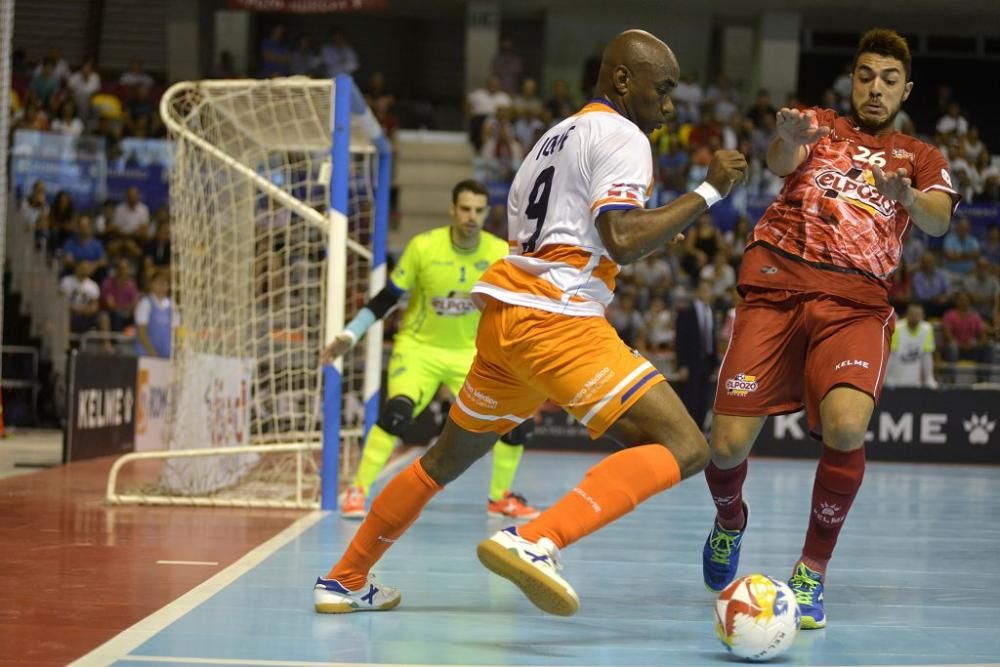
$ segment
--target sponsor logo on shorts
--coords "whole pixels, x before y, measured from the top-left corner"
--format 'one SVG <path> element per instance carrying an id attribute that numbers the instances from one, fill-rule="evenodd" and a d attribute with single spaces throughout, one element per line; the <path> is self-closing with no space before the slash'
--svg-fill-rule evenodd
<path id="1" fill-rule="evenodd" d="M 491 409 L 495 409 L 498 404 L 496 400 L 482 392 L 471 387 L 467 381 L 463 387 L 463 389 L 473 402 L 479 406 L 485 407 Z"/>
<path id="2" fill-rule="evenodd" d="M 739 373 L 735 376 L 727 380 L 725 384 L 728 395 L 741 397 L 757 391 L 759 384 L 757 378 L 758 376 Z"/>
<path id="3" fill-rule="evenodd" d="M 870 364 L 868 361 L 853 359 L 848 359 L 840 362 L 835 365 L 834 370 L 839 370 L 850 367 L 860 367 L 866 369 L 870 368 Z"/>
<path id="4" fill-rule="evenodd" d="M 485 271 L 488 267 L 490 263 L 486 260 L 481 260 L 474 264 L 475 268 L 480 271 Z"/>
<path id="5" fill-rule="evenodd" d="M 775 266 L 765 265 L 760 268 L 760 272 L 768 275 L 775 274 L 779 271 Z"/>
<path id="6" fill-rule="evenodd" d="M 614 377 L 614 372 L 608 367 L 604 367 L 588 380 L 577 394 L 573 396 L 569 403 L 571 405 L 575 405 L 586 399 L 591 398 L 596 393 Z"/>

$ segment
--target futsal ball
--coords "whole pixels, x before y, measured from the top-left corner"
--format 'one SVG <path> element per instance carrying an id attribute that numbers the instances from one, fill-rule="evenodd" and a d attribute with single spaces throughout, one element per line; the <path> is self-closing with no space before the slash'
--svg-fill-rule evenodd
<path id="1" fill-rule="evenodd" d="M 790 648 L 800 628 L 801 613 L 797 602 L 790 588 L 785 583 L 761 574 L 753 574 L 735 580 L 720 593 L 715 605 L 715 625 L 718 636 L 730 652 L 741 658 L 756 661 L 768 660 L 784 653 Z"/>

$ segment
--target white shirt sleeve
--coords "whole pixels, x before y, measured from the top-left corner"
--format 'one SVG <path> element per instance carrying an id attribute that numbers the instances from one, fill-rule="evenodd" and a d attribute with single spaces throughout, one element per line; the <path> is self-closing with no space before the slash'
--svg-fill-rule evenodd
<path id="1" fill-rule="evenodd" d="M 146 296 L 141 298 L 136 307 L 134 313 L 134 321 L 137 326 L 147 326 L 149 322 L 151 311 L 150 297 Z"/>
<path id="2" fill-rule="evenodd" d="M 652 155 L 648 138 L 637 129 L 624 129 L 610 133 L 591 148 L 588 160 L 591 175 L 589 184 L 592 218 L 596 219 L 603 211 L 643 207 L 650 194 L 653 173 Z"/>
<path id="3" fill-rule="evenodd" d="M 76 280 L 75 276 L 71 275 L 65 275 L 60 282 L 60 290 L 63 295 L 68 297 L 72 294 L 75 288 Z"/>

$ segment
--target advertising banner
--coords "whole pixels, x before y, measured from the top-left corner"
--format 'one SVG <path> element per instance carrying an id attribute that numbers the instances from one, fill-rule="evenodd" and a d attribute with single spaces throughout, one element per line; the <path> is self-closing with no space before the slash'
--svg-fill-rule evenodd
<path id="1" fill-rule="evenodd" d="M 106 164 L 104 138 L 94 136 L 72 137 L 60 134 L 31 130 L 17 130 L 14 135 L 14 141 L 11 154 L 11 168 L 17 190 L 26 194 L 36 181 L 42 181 L 51 195 L 64 190 L 70 193 L 77 210 L 95 208 L 106 198 Z"/>
<path id="2" fill-rule="evenodd" d="M 135 434 L 135 451 L 150 451 L 167 449 L 168 444 L 168 419 L 172 409 L 173 395 L 173 379 L 172 366 L 169 359 L 144 356 L 139 358 L 136 385 Z"/>
<path id="3" fill-rule="evenodd" d="M 68 462 L 124 453 L 132 451 L 134 442 L 134 423 L 137 358 L 129 356 L 86 354 L 73 353 L 70 357 L 67 390 L 68 421 L 65 432 L 64 462 Z"/>

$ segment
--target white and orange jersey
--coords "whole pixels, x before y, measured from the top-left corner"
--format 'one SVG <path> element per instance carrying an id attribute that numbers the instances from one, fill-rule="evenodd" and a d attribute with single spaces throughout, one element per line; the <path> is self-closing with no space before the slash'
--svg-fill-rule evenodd
<path id="1" fill-rule="evenodd" d="M 652 188 L 653 165 L 649 139 L 636 125 L 618 113 L 608 101 L 596 100 L 549 130 L 526 155 L 512 183 L 507 206 L 510 255 L 492 265 L 471 290 L 507 303 L 573 316 L 603 316 L 605 307 L 611 302 L 619 266 L 611 258 L 600 237 L 595 222 L 598 215 L 607 210 L 644 207 Z"/>

